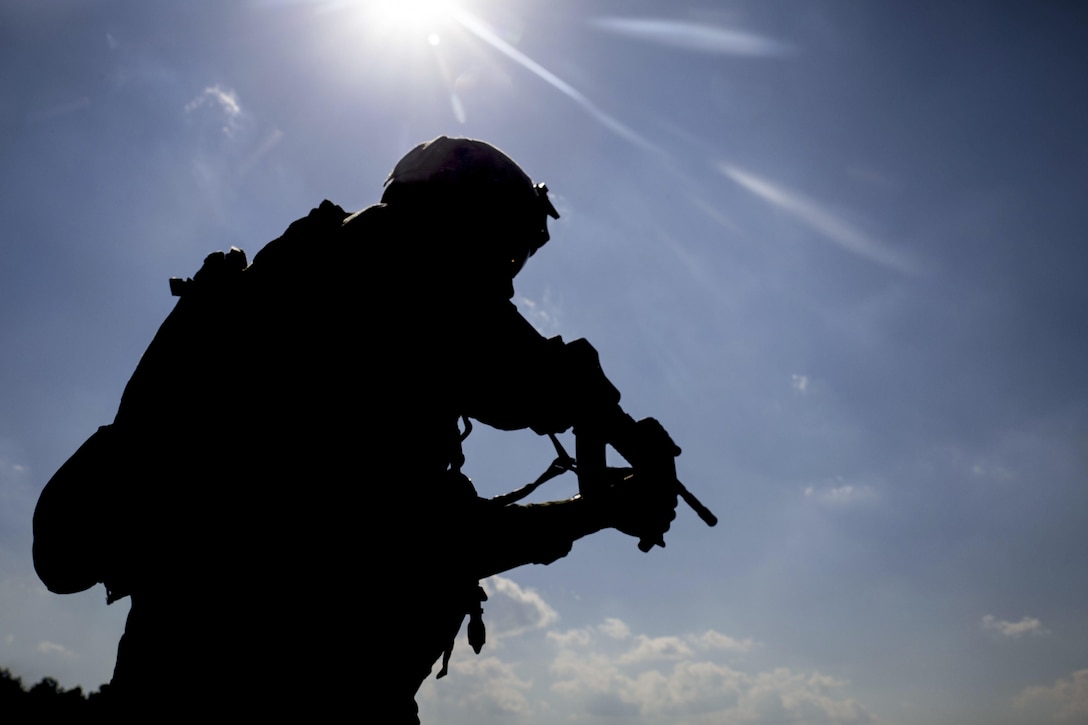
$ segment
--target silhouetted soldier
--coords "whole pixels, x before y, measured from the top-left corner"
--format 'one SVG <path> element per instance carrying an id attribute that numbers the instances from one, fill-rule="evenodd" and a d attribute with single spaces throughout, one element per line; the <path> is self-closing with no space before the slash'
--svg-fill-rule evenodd
<path id="1" fill-rule="evenodd" d="M 529 256 L 548 240 L 546 217 L 559 218 L 545 191 L 499 150 L 480 141 L 441 137 L 414 149 L 392 170 L 381 203 L 351 215 L 327 201 L 262 249 L 249 266 L 240 250 L 211 255 L 192 280 L 171 280 L 180 301 L 160 329 L 126 387 L 115 422 L 100 429 L 52 478 L 35 512 L 35 564 L 50 590 L 71 593 L 104 581 L 110 601 L 131 594 L 132 604 L 111 688 L 131 717 L 153 716 L 179 708 L 326 714 L 362 704 L 384 722 L 416 722 L 414 694 L 438 660 L 444 665 L 466 614 L 472 646 L 482 645 L 480 578 L 527 563 L 549 563 L 569 552 L 574 539 L 613 526 L 652 544 L 669 528 L 676 504 L 675 473 L 641 471 L 619 484 L 603 470 L 604 442 L 672 446 L 663 430 L 634 423 L 621 409 L 589 343 L 544 339 L 515 311 L 512 281 Z M 593 493 L 564 502 L 524 506 L 480 499 L 461 471 L 469 418 L 506 430 L 530 428 L 544 435 L 575 427 L 582 467 L 600 464 Z"/>

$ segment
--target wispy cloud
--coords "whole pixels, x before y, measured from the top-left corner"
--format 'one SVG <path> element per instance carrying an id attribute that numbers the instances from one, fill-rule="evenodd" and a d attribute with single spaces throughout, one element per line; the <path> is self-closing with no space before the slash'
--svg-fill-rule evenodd
<path id="1" fill-rule="evenodd" d="M 1013 622 L 997 619 L 991 615 L 985 615 L 981 621 L 983 628 L 1009 638 L 1018 638 L 1026 634 L 1047 634 L 1046 630 L 1038 619 L 1026 616 L 1018 622 Z"/>
<path id="2" fill-rule="evenodd" d="M 839 479 L 836 482 L 828 485 L 810 485 L 805 487 L 804 496 L 830 506 L 844 506 L 871 501 L 876 498 L 876 493 L 871 486 L 846 483 Z"/>
<path id="3" fill-rule="evenodd" d="M 244 125 L 246 118 L 236 93 L 216 85 L 204 88 L 202 92 L 185 104 L 184 111 L 187 116 L 199 119 L 198 126 L 204 128 L 206 132 L 215 132 L 229 138 L 235 137 Z"/>
<path id="4" fill-rule="evenodd" d="M 997 465 L 993 465 L 977 463 L 971 466 L 971 474 L 977 478 L 1001 481 L 1012 481 L 1017 477 L 1014 471 L 1003 466 Z"/>
<path id="5" fill-rule="evenodd" d="M 794 52 L 791 47 L 783 43 L 748 32 L 705 24 L 656 18 L 633 18 L 605 17 L 591 21 L 591 25 L 608 32 L 638 40 L 695 52 L 760 57 L 785 55 Z"/>
<path id="6" fill-rule="evenodd" d="M 545 290 L 543 298 L 539 301 L 524 297 L 518 297 L 518 303 L 519 311 L 540 334 L 546 337 L 550 337 L 561 333 L 561 316 L 562 310 L 552 297 L 549 290 Z"/>
<path id="7" fill-rule="evenodd" d="M 75 653 L 63 646 L 59 644 L 47 641 L 40 641 L 35 649 L 42 654 L 54 656 L 59 656 L 68 659 L 73 659 L 77 657 Z"/>
<path id="8" fill-rule="evenodd" d="M 464 11 L 455 11 L 454 19 L 467 30 L 525 68 L 572 100 L 593 118 L 607 128 L 628 141 L 647 150 L 661 153 L 653 144 L 622 122 L 601 109 L 582 93 L 531 58 L 523 53 L 497 34 L 487 23 Z"/>
<path id="9" fill-rule="evenodd" d="M 185 105 L 184 109 L 188 114 L 208 104 L 218 108 L 229 118 L 237 117 L 241 112 L 240 104 L 235 93 L 222 89 L 219 85 L 211 87 L 207 87 L 197 96 Z"/>
<path id="10" fill-rule="evenodd" d="M 816 202 L 773 182 L 729 164 L 722 163 L 717 166 L 723 174 L 743 188 L 845 250 L 888 268 L 907 274 L 916 274 L 920 271 L 918 265 L 906 255 L 882 242 L 867 235 L 852 225 L 836 216 Z"/>

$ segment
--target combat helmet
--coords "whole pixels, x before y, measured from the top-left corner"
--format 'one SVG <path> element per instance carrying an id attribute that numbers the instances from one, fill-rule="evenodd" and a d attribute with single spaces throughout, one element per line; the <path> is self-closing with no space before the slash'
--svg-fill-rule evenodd
<path id="1" fill-rule="evenodd" d="M 454 243 L 445 249 L 459 261 L 473 266 L 482 274 L 498 274 L 510 280 L 518 273 L 528 258 L 548 241 L 547 218 L 559 219 L 559 214 L 549 199 L 546 184 L 536 183 L 508 156 L 497 148 L 479 139 L 440 137 L 415 147 L 397 163 L 387 178 L 381 202 L 394 206 L 404 207 L 441 221 Z"/>

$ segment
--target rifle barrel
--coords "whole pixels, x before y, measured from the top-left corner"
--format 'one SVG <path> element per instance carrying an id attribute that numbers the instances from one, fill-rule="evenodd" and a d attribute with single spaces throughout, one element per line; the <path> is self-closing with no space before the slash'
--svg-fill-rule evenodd
<path id="1" fill-rule="evenodd" d="M 717 517 L 693 494 L 677 479 L 676 484 L 680 496 L 708 526 L 713 527 L 718 523 Z"/>

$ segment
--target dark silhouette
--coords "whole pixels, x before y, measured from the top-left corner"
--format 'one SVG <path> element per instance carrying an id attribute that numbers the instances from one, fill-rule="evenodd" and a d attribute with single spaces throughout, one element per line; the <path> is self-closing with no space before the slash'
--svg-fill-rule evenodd
<path id="1" fill-rule="evenodd" d="M 102 685 L 100 690 L 84 695 L 82 688 L 78 686 L 70 690 L 63 689 L 56 679 L 47 676 L 28 690 L 24 687 L 21 678 L 13 675 L 7 668 L 0 669 L 0 710 L 6 722 L 22 723 L 29 722 L 68 720 L 81 717 L 85 719 L 110 714 L 107 704 L 109 685 Z"/>
<path id="2" fill-rule="evenodd" d="M 65 594 L 104 582 L 109 602 L 129 594 L 132 603 L 110 690 L 126 717 L 213 706 L 225 714 L 259 709 L 321 717 L 363 703 L 385 722 L 417 722 L 414 693 L 440 659 L 440 677 L 466 614 L 472 648 L 483 646 L 480 579 L 527 563 L 549 563 L 569 553 L 573 540 L 610 526 L 631 534 L 648 550 L 670 528 L 678 494 L 697 504 L 676 480 L 673 458 L 680 452 L 656 422 L 627 417 L 590 344 L 542 338 L 511 304 L 513 276 L 547 239 L 546 217 L 559 218 L 542 184 L 535 185 L 509 157 L 480 141 L 442 137 L 414 149 L 392 170 L 381 203 L 351 215 L 327 200 L 247 262 L 241 250 L 212 254 L 191 280 L 170 280 L 179 303 L 159 330 L 125 389 L 115 421 L 97 431 L 56 474 L 42 493 L 34 520 L 36 569 L 50 590 Z M 472 419 L 505 430 L 530 428 L 543 435 L 575 427 L 582 497 L 532 506 L 479 498 L 463 470 L 462 442 Z M 604 445 L 611 442 L 635 467 L 615 471 L 604 466 Z M 202 683 L 179 702 L 176 686 L 196 673 Z M 574 467 L 553 437 L 559 456 L 547 476 Z M 338 671 L 338 690 L 327 687 Z"/>

